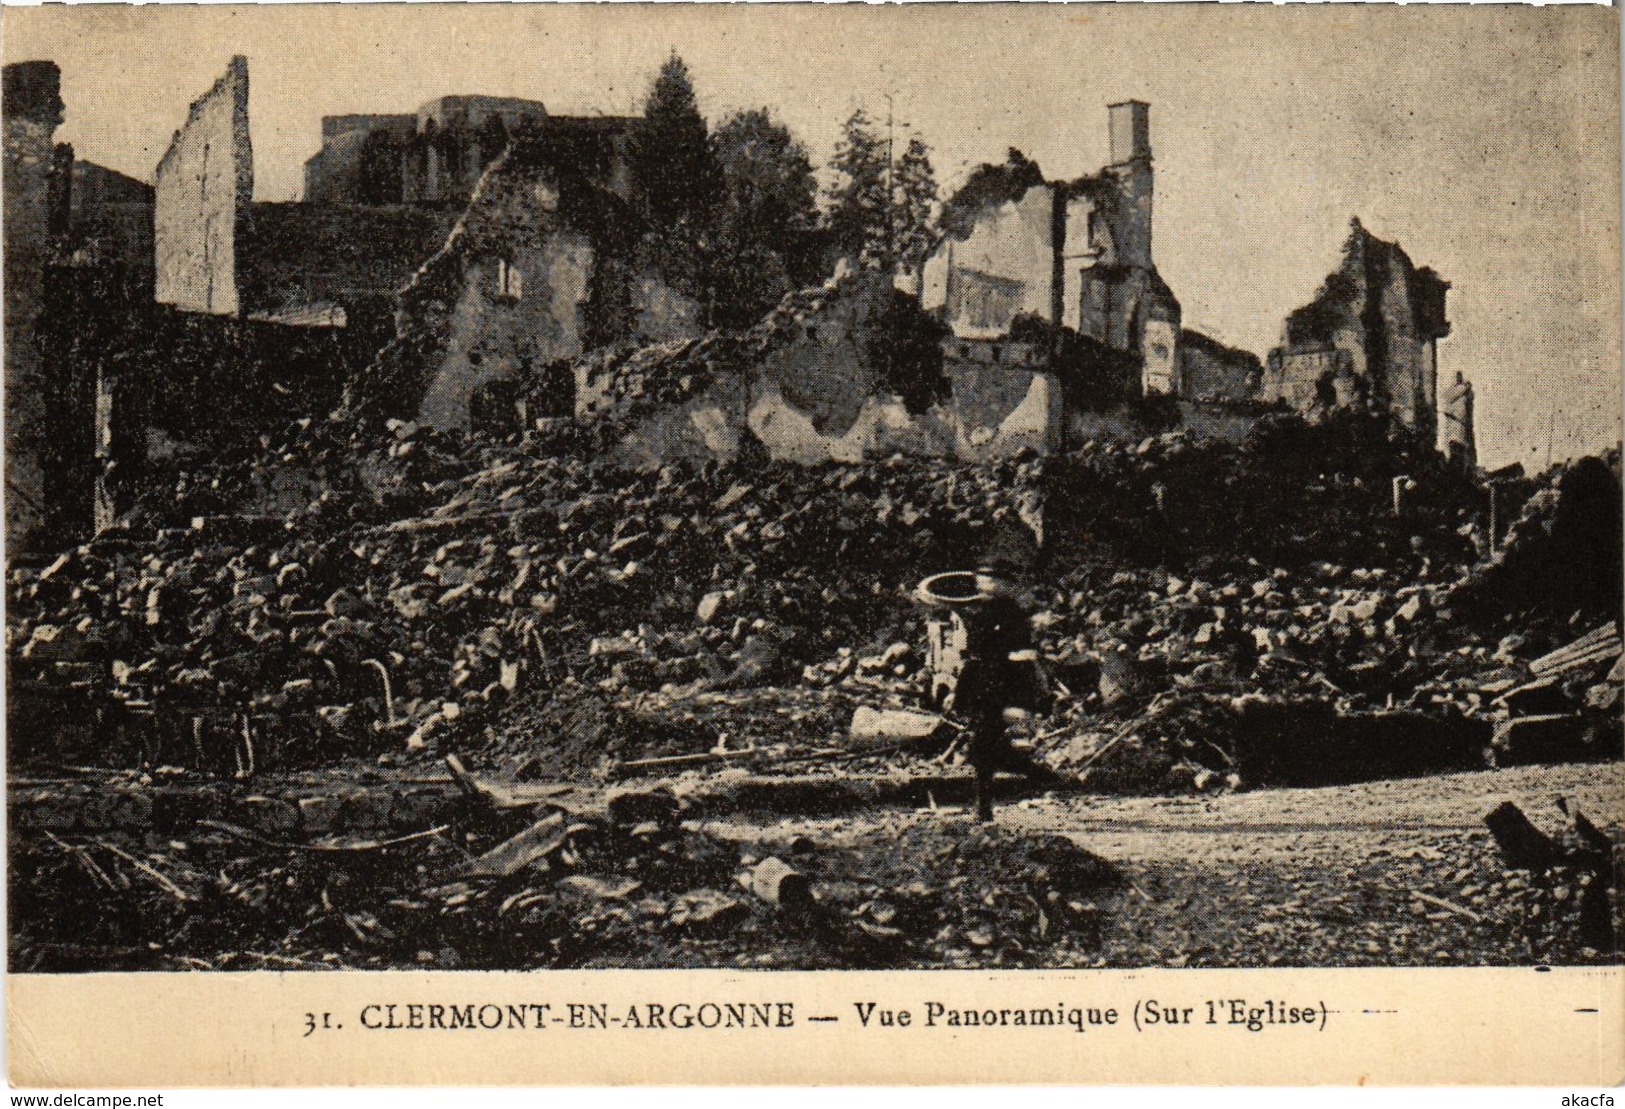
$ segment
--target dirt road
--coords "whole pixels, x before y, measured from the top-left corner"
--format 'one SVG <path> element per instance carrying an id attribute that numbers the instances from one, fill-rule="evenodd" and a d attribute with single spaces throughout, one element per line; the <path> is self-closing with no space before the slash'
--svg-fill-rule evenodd
<path id="1" fill-rule="evenodd" d="M 1617 831 L 1625 814 L 1625 766 L 1613 764 L 1518 768 L 1310 789 L 1264 790 L 1209 798 L 1048 796 L 1002 806 L 997 822 L 1012 831 L 1062 835 L 1120 868 L 1124 883 L 1106 905 L 1097 966 L 1466 965 L 1592 961 L 1573 935 L 1579 889 L 1563 875 L 1547 889 L 1529 875 L 1506 871 L 1481 818 L 1503 799 L 1512 799 L 1538 820 L 1559 797 L 1573 797 L 1600 824 Z M 855 814 L 826 819 L 782 821 L 773 833 L 827 842 L 854 841 L 921 822 L 967 821 L 963 806 L 934 811 Z M 761 828 L 727 823 L 709 826 L 723 835 L 760 834 Z"/>

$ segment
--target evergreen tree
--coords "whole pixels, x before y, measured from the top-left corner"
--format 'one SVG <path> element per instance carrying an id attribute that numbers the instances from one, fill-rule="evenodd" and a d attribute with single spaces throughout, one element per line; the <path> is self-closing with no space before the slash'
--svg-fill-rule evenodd
<path id="1" fill-rule="evenodd" d="M 802 145 L 763 108 L 734 114 L 712 136 L 724 189 L 711 236 L 715 253 L 711 297 L 715 322 L 723 326 L 747 326 L 767 312 L 786 292 L 815 280 L 819 269 L 816 188 L 812 165 Z"/>
<path id="2" fill-rule="evenodd" d="M 888 162 L 885 139 L 875 133 L 873 122 L 860 107 L 845 123 L 831 163 L 836 176 L 826 192 L 828 226 L 835 245 L 842 254 L 854 257 L 869 265 L 889 265 L 893 254 L 890 239 L 890 210 L 892 206 L 888 186 Z"/>
<path id="3" fill-rule="evenodd" d="M 930 248 L 932 237 L 931 223 L 938 192 L 928 148 L 920 138 L 911 138 L 906 150 L 896 163 L 893 176 L 894 182 L 893 231 L 892 244 L 897 261 L 916 265 Z"/>
<path id="4" fill-rule="evenodd" d="M 632 148 L 632 171 L 643 192 L 652 219 L 661 231 L 683 222 L 704 219 L 717 199 L 721 175 L 708 137 L 706 121 L 699 112 L 689 71 L 682 59 L 673 53 L 661 68 L 650 89 L 644 108 L 644 125 Z"/>

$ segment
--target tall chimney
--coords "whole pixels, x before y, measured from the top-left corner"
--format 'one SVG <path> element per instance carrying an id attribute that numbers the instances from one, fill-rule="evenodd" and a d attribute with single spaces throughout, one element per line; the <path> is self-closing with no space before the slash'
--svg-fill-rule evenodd
<path id="1" fill-rule="evenodd" d="M 1149 160 L 1151 156 L 1149 133 L 1149 104 L 1135 100 L 1109 105 L 1110 160 L 1112 165 L 1120 165 L 1139 159 Z"/>

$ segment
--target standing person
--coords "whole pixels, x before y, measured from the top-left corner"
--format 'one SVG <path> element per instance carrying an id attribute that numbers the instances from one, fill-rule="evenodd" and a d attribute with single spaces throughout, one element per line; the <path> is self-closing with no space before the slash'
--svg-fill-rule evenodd
<path id="1" fill-rule="evenodd" d="M 958 609 L 966 630 L 964 661 L 952 699 L 952 708 L 968 720 L 971 732 L 969 759 L 975 771 L 975 801 L 978 820 L 985 823 L 993 820 L 991 789 L 995 771 L 1016 761 L 1007 734 L 1007 710 L 1038 711 L 1046 697 L 1030 620 L 1011 575 L 1013 567 L 1006 559 L 994 558 L 976 570 L 977 597 Z"/>

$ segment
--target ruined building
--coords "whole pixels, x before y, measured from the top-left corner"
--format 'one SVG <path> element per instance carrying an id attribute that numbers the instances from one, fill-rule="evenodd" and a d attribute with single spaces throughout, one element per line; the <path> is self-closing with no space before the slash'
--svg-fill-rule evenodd
<path id="1" fill-rule="evenodd" d="M 1411 424 L 1432 426 L 1432 340 L 1445 333 L 1442 281 L 1362 230 L 1316 304 L 1294 313 L 1270 365 L 1182 326 L 1179 302 L 1157 272 L 1152 253 L 1153 176 L 1147 105 L 1132 101 L 1109 107 L 1111 165 L 1073 182 L 1010 176 L 999 194 L 967 207 L 913 275 L 913 291 L 946 336 L 926 394 L 905 398 L 871 345 L 899 296 L 872 280 L 839 279 L 791 298 L 743 337 L 695 347 L 703 312 L 649 220 L 629 159 L 643 119 L 553 117 L 539 101 L 479 96 L 440 97 L 409 114 L 324 116 L 321 149 L 306 162 L 303 201 L 256 202 L 246 60 L 238 56 L 193 104 L 147 187 L 90 166 L 56 172 L 78 191 L 52 190 L 49 163 L 73 164 L 45 143 L 41 221 L 54 203 L 96 234 L 56 235 L 57 256 L 85 263 L 80 275 L 108 275 L 97 258 L 138 255 L 150 264 L 120 287 L 148 290 L 138 341 L 104 348 L 164 352 L 107 358 L 75 352 L 72 327 L 56 331 L 96 413 L 82 450 L 103 476 L 151 464 L 214 456 L 292 419 L 327 412 L 343 398 L 352 412 L 459 429 L 557 417 L 596 418 L 603 395 L 640 396 L 618 454 L 643 466 L 674 457 L 731 455 L 753 440 L 774 457 L 812 462 L 900 451 L 978 459 L 1182 427 L 1197 437 L 1247 435 L 1265 398 L 1304 409 L 1378 401 Z M 28 166 L 7 176 L 7 225 L 27 227 L 27 204 L 11 211 Z M 222 388 L 238 390 L 230 414 L 191 403 Z M 29 293 L 22 279 L 8 285 L 8 329 L 29 319 L 9 298 Z M 33 132 L 13 131 L 8 108 L 8 166 Z M 98 522 L 117 509 L 116 496 L 96 485 Z"/>
<path id="2" fill-rule="evenodd" d="M 52 253 L 51 228 L 56 202 L 53 137 L 63 115 L 58 66 L 50 61 L 34 61 L 5 66 L 3 90 L 4 146 L 5 470 L 7 545 L 14 552 L 32 547 L 46 519 L 48 498 L 40 444 L 31 440 L 43 425 L 43 368 L 35 342 L 35 325 L 43 305 L 46 266 Z"/>
<path id="3" fill-rule="evenodd" d="M 1151 392 L 1177 393 L 1177 355 L 1180 324 L 1180 304 L 1156 270 L 1152 250 L 1154 176 L 1147 103 L 1129 101 L 1109 107 L 1110 164 L 1096 174 L 1068 182 L 1052 181 L 1032 186 L 1021 197 L 983 209 L 966 236 L 946 235 L 926 259 L 920 281 L 923 306 L 942 310 L 955 335 L 965 340 L 1005 337 L 1018 316 L 1034 316 L 1140 358 L 1142 388 Z"/>
<path id="4" fill-rule="evenodd" d="M 254 167 L 248 112 L 249 75 L 246 59 L 238 55 L 213 87 L 193 105 L 155 171 L 156 301 L 188 311 L 307 326 L 384 326 L 393 312 L 394 294 L 446 238 L 457 212 L 434 206 L 360 203 L 349 198 L 325 204 L 255 202 Z"/>
<path id="5" fill-rule="evenodd" d="M 1313 301 L 1289 314 L 1283 327 L 1281 345 L 1270 352 L 1259 392 L 1264 400 L 1281 400 L 1298 410 L 1309 414 L 1339 408 L 1358 407 L 1386 413 L 1430 439 L 1436 429 L 1437 341 L 1451 333 L 1444 306 L 1449 284 L 1428 267 L 1417 268 L 1399 245 L 1375 237 L 1355 218 L 1344 247 L 1341 266 L 1328 277 Z"/>
<path id="6" fill-rule="evenodd" d="M 4 67 L 5 172 L 5 311 L 7 542 L 14 555 L 61 545 L 107 521 L 111 512 L 106 485 L 116 447 L 111 431 L 112 381 L 119 369 L 100 355 L 112 320 L 152 300 L 153 188 L 105 167 L 75 159 L 73 147 L 52 142 L 64 111 L 57 65 L 34 60 Z"/>
<path id="7" fill-rule="evenodd" d="M 416 204 L 466 205 L 485 170 L 505 151 L 512 138 L 546 130 L 557 136 L 569 134 L 581 170 L 600 184 L 629 199 L 632 189 L 628 146 L 641 120 L 633 117 L 562 117 L 549 115 L 542 102 L 508 97 L 448 96 L 428 102 L 412 114 L 324 116 L 322 122 L 323 148 L 306 162 L 304 199 L 309 203 Z"/>
<path id="8" fill-rule="evenodd" d="M 468 427 L 475 392 L 606 343 L 653 341 L 697 333 L 697 304 L 672 290 L 644 259 L 628 146 L 641 119 L 552 117 L 540 102 L 498 97 L 448 96 L 430 102 L 411 115 L 348 115 L 323 118 L 323 148 L 305 164 L 306 198 L 299 203 L 254 202 L 247 59 L 236 57 L 213 87 L 194 104 L 157 169 L 157 300 L 186 310 L 291 325 L 362 329 L 384 362 L 365 381 L 384 410 L 450 428 Z"/>
<path id="9" fill-rule="evenodd" d="M 1201 332 L 1185 329 L 1179 335 L 1175 392 L 1180 396 L 1196 401 L 1228 403 L 1246 402 L 1257 398 L 1263 367 L 1259 358 L 1252 353 L 1227 346 Z"/>

